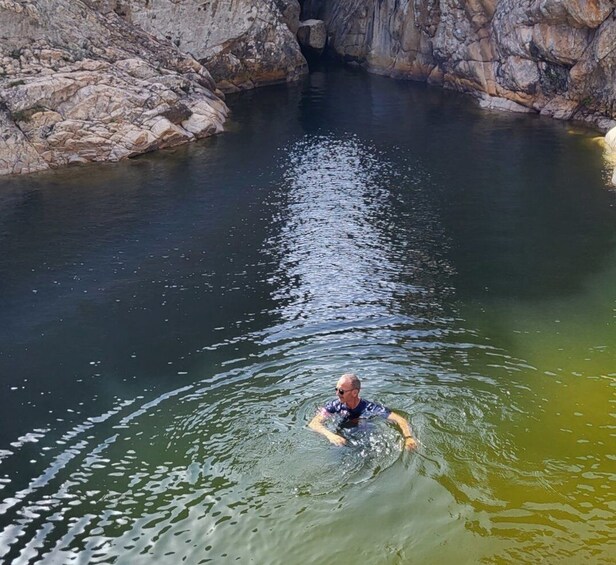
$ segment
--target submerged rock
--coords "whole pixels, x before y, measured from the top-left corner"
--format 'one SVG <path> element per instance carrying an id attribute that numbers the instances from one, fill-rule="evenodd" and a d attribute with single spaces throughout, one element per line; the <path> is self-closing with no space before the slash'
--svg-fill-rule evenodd
<path id="1" fill-rule="evenodd" d="M 181 50 L 191 54 L 207 67 L 220 89 L 226 92 L 232 92 L 280 82 L 294 81 L 307 73 L 308 69 L 292 30 L 296 19 L 299 26 L 299 3 L 295 0 L 214 0 L 206 2 L 198 2 L 194 0 L 158 0 L 154 3 L 141 0 L 123 0 L 113 8 L 128 21 L 153 34 L 171 41 Z M 111 0 L 97 0 L 99 6 Z"/>
<path id="2" fill-rule="evenodd" d="M 78 162 L 114 161 L 156 149 L 176 145 L 222 131 L 227 110 L 208 71 L 196 60 L 182 53 L 171 42 L 158 40 L 126 23 L 110 8 L 117 8 L 117 2 L 111 2 L 107 14 L 103 15 L 81 0 L 0 0 L 0 131 L 0 174 L 31 172 Z"/>

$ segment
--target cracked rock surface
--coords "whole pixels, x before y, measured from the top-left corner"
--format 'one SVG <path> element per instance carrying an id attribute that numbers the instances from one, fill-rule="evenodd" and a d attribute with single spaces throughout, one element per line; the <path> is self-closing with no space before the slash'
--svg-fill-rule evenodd
<path id="1" fill-rule="evenodd" d="M 130 25 L 110 9 L 105 15 L 83 0 L 0 0 L 0 174 L 33 172 L 77 162 L 113 161 L 161 148 L 173 146 L 222 131 L 228 110 L 211 76 L 204 66 L 193 58 L 181 52 L 169 41 L 158 39 Z"/>
<path id="2" fill-rule="evenodd" d="M 616 3 L 612 0 L 381 0 L 377 2 L 370 0 L 304 0 L 304 15 L 325 19 L 328 31 L 328 45 L 343 59 L 358 62 L 373 72 L 425 81 L 477 95 L 486 107 L 529 110 L 564 119 L 579 119 L 592 122 L 604 130 L 613 125 L 616 117 Z"/>
<path id="3" fill-rule="evenodd" d="M 308 73 L 308 68 L 295 37 L 299 20 L 300 7 L 297 0 L 108 0 L 96 0 L 101 9 L 112 9 L 128 21 L 153 34 L 171 41 L 183 51 L 191 54 L 208 68 L 219 88 L 225 92 L 233 92 L 276 83 L 293 81 Z"/>

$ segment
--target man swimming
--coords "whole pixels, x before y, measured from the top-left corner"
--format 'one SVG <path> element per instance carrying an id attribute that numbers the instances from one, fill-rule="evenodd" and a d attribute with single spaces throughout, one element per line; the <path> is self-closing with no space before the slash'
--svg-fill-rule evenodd
<path id="1" fill-rule="evenodd" d="M 395 423 L 403 433 L 405 450 L 414 450 L 417 446 L 417 442 L 413 437 L 407 420 L 389 409 L 379 404 L 365 400 L 360 397 L 361 381 L 355 374 L 347 373 L 341 376 L 337 383 L 336 388 L 337 399 L 329 402 L 316 414 L 309 424 L 310 428 L 324 436 L 334 445 L 341 446 L 346 444 L 346 438 L 327 429 L 324 424 L 327 418 L 335 414 L 340 414 L 343 420 L 342 427 L 354 426 L 358 424 L 360 417 L 367 418 L 374 416 L 378 416 Z"/>

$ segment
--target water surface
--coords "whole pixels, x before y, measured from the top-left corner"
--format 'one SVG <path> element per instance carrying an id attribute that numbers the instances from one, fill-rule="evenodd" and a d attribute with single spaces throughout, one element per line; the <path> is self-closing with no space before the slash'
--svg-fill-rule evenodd
<path id="1" fill-rule="evenodd" d="M 10 563 L 294 563 L 459 563 L 613 562 L 616 555 L 612 532 L 615 526 L 616 199 L 594 132 L 539 117 L 480 111 L 469 98 L 415 84 L 334 69 L 315 73 L 302 85 L 269 88 L 232 97 L 230 132 L 204 142 L 114 165 L 92 166 L 0 181 L 0 558 Z M 339 374 L 355 370 L 363 379 L 365 397 L 384 403 L 408 417 L 421 445 L 415 454 L 402 453 L 399 431 L 380 421 L 345 448 L 335 448 L 305 427 L 317 408 L 330 397 Z"/>

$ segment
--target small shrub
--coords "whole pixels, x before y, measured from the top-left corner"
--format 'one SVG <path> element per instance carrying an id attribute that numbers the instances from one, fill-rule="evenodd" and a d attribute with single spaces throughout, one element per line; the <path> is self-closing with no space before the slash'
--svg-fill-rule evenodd
<path id="1" fill-rule="evenodd" d="M 588 96 L 586 97 L 580 101 L 580 104 L 584 107 L 588 107 L 590 106 L 592 102 L 592 97 L 590 96 Z"/>
<path id="2" fill-rule="evenodd" d="M 192 115 L 192 111 L 185 105 L 181 103 L 176 104 L 176 105 L 161 113 L 161 116 L 164 117 L 174 124 L 179 124 L 185 120 L 186 120 Z"/>
<path id="3" fill-rule="evenodd" d="M 35 114 L 42 112 L 46 110 L 46 108 L 42 106 L 37 105 L 30 108 L 18 111 L 12 113 L 12 117 L 15 122 L 22 122 L 26 123 L 30 121 Z"/>

